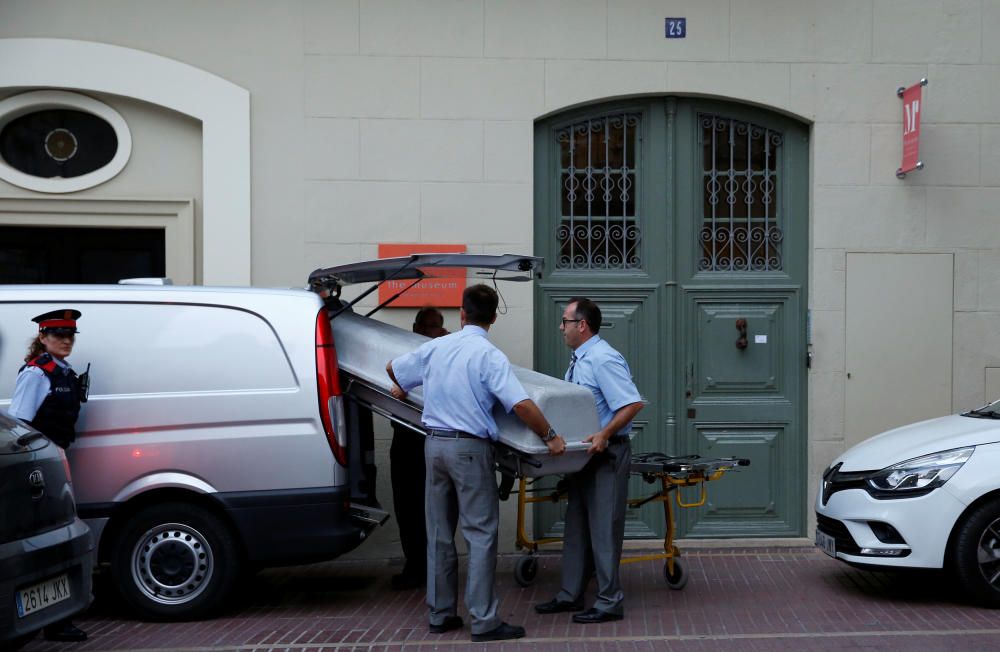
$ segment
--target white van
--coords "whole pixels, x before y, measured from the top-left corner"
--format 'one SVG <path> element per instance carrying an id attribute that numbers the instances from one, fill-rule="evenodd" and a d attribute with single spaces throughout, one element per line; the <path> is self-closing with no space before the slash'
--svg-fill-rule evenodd
<path id="1" fill-rule="evenodd" d="M 512 256 L 424 255 L 318 270 L 309 279 L 313 290 L 133 285 L 0 285 L 0 408 L 9 405 L 18 369 L 37 328 L 30 318 L 64 306 L 82 311 L 71 362 L 79 374 L 90 365 L 90 395 L 77 424 L 77 440 L 68 451 L 79 515 L 90 525 L 97 542 L 98 562 L 107 565 L 124 602 L 148 619 L 186 619 L 204 616 L 221 605 L 242 569 L 330 560 L 358 546 L 372 529 L 387 519 L 375 496 L 372 416 L 368 408 L 342 394 L 330 318 L 350 307 L 338 299 L 342 284 L 422 277 L 421 268 L 439 266 L 532 271 L 541 259 Z"/>

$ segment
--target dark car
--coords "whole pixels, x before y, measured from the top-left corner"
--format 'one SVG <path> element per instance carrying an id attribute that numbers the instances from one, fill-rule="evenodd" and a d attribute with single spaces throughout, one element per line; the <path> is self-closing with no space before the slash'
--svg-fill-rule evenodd
<path id="1" fill-rule="evenodd" d="M 89 528 L 77 516 L 70 480 L 69 466 L 64 451 L 32 428 L 0 411 L 0 604 L 0 650 L 21 645 L 43 627 L 71 616 L 85 609 L 92 600 L 93 543 Z"/>

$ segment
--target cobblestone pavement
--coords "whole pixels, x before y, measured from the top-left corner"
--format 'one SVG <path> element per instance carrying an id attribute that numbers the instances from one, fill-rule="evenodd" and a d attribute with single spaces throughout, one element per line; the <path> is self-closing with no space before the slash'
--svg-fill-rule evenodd
<path id="1" fill-rule="evenodd" d="M 700 650 L 1000 650 L 1000 612 L 969 605 L 939 573 L 871 573 L 855 570 L 809 547 L 700 549 L 683 552 L 691 580 L 683 590 L 669 590 L 663 579 L 663 561 L 645 561 L 622 566 L 627 612 L 623 621 L 598 625 L 572 624 L 569 614 L 537 616 L 531 606 L 554 596 L 558 580 L 558 555 L 541 555 L 538 577 L 530 588 L 520 588 L 513 579 L 514 556 L 501 558 L 497 582 L 503 619 L 527 627 L 528 638 L 509 643 L 471 644 L 469 627 L 440 636 L 428 633 L 422 591 L 391 591 L 388 578 L 399 569 L 397 563 L 340 561 L 303 567 L 276 569 L 260 572 L 221 616 L 208 622 L 144 624 L 121 616 L 121 607 L 101 595 L 85 616 L 76 620 L 91 636 L 84 644 L 53 644 L 36 637 L 24 650 L 128 650 L 243 651 L 286 650 L 290 652 L 344 651 L 459 650 L 471 649 L 582 652 L 605 650 Z"/>

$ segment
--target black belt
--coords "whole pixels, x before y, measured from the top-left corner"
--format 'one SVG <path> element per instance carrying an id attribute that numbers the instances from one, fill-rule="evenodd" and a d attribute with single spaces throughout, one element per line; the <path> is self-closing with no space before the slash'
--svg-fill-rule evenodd
<path id="1" fill-rule="evenodd" d="M 429 429 L 428 434 L 433 437 L 442 438 L 447 438 L 456 439 L 461 438 L 483 440 L 487 439 L 487 437 L 481 437 L 467 432 L 454 430 Z"/>

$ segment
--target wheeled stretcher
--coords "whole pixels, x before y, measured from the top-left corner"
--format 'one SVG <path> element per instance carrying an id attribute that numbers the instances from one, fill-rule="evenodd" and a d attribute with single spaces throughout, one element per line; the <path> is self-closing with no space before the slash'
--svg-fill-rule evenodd
<path id="1" fill-rule="evenodd" d="M 629 498 L 627 504 L 630 509 L 636 509 L 653 501 L 663 504 L 665 527 L 663 552 L 630 556 L 621 558 L 622 564 L 665 559 L 663 572 L 665 581 L 670 588 L 680 590 L 687 584 L 688 572 L 679 558 L 681 554 L 675 543 L 674 501 L 679 508 L 692 508 L 704 505 L 707 498 L 706 483 L 722 478 L 727 472 L 750 464 L 749 460 L 735 457 L 708 459 L 695 455 L 679 457 L 668 456 L 661 453 L 643 453 L 632 455 L 630 474 L 642 477 L 645 482 L 657 486 L 656 490 L 647 495 Z M 541 480 L 522 475 L 518 479 L 518 495 L 516 547 L 528 552 L 515 563 L 515 580 L 522 586 L 529 586 L 537 575 L 538 563 L 535 555 L 541 545 L 562 542 L 561 538 L 550 537 L 538 539 L 529 538 L 525 526 L 527 504 L 557 502 L 566 498 L 565 482 L 557 482 L 555 486 L 541 487 Z"/>

